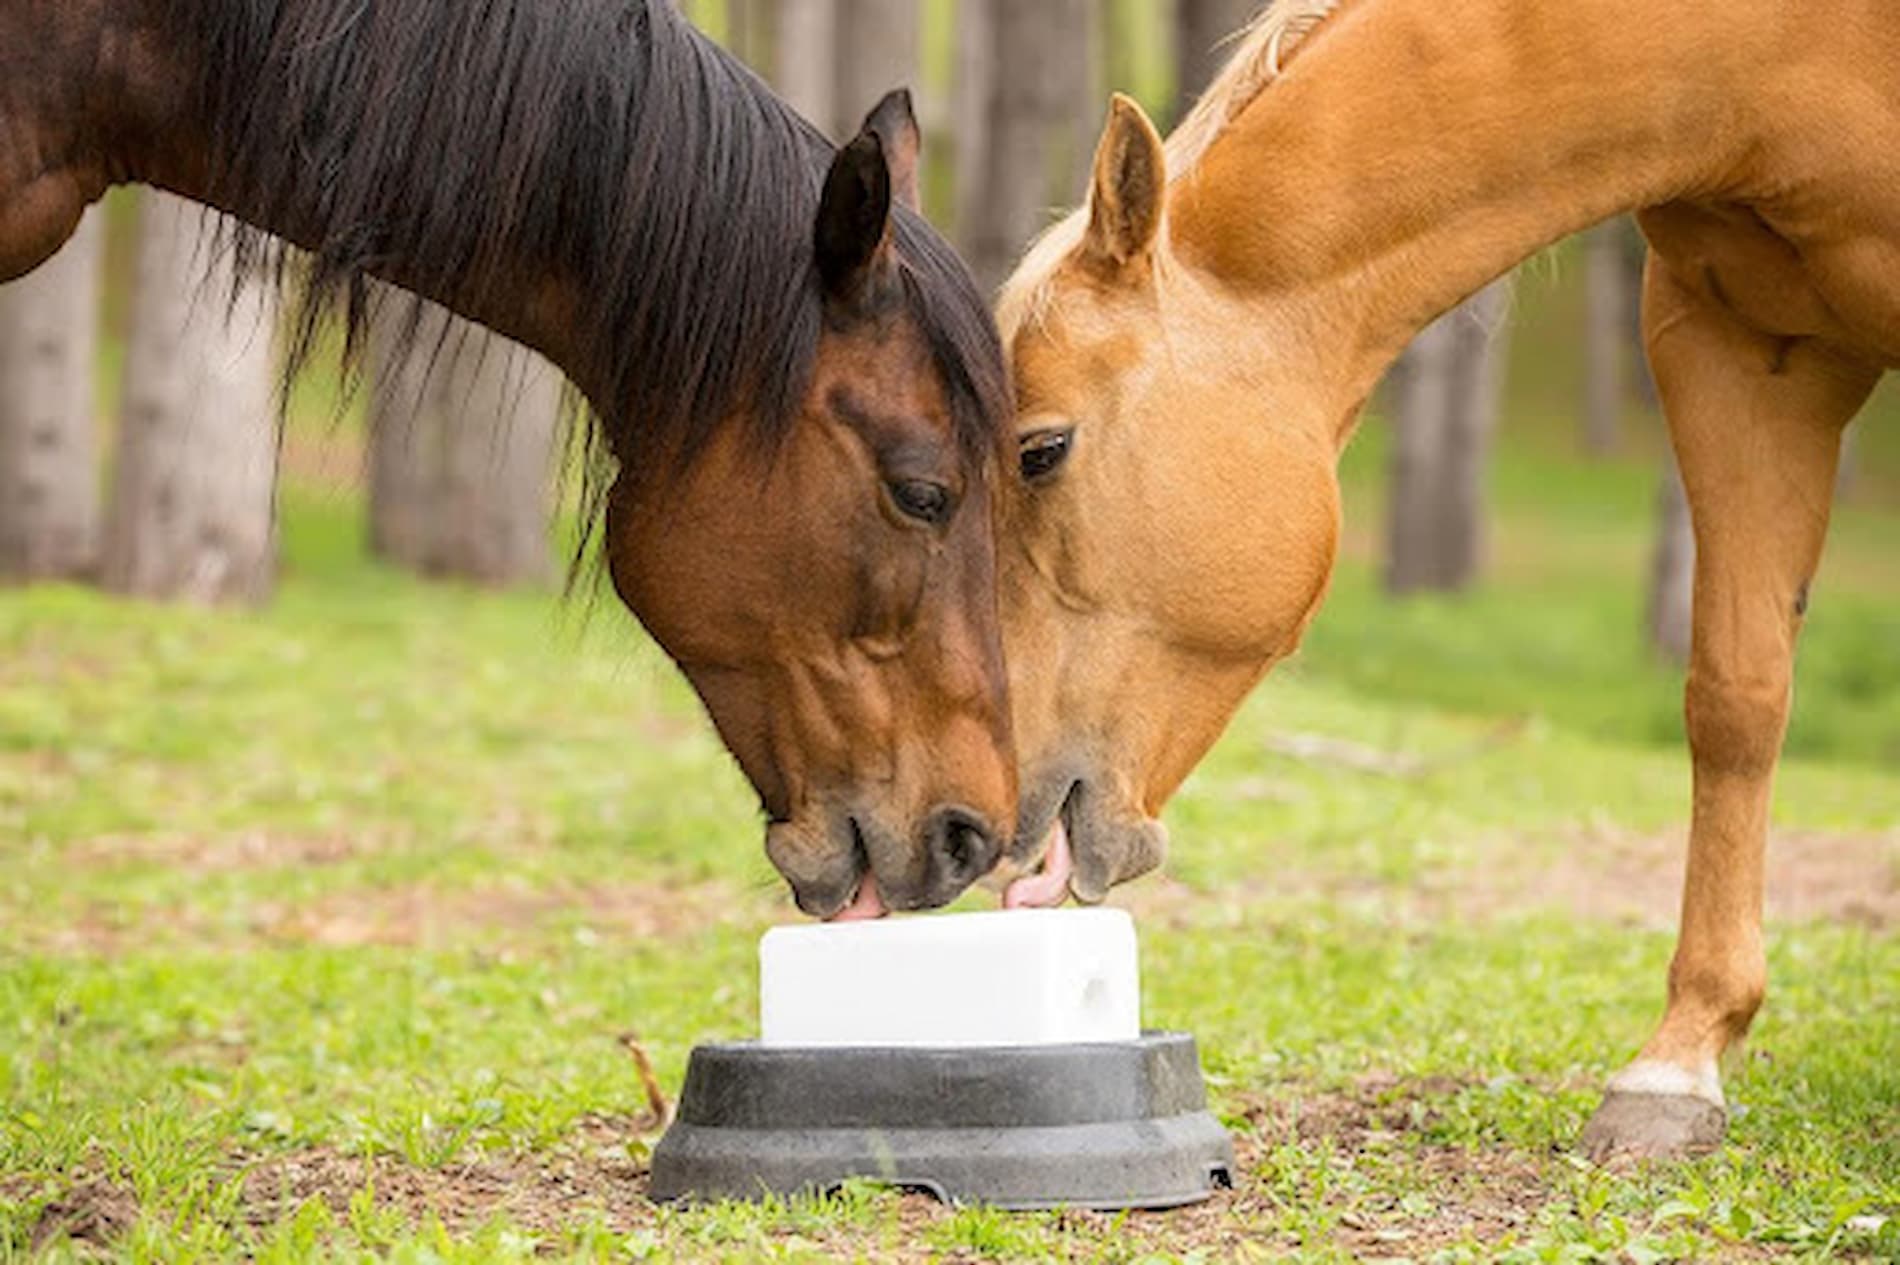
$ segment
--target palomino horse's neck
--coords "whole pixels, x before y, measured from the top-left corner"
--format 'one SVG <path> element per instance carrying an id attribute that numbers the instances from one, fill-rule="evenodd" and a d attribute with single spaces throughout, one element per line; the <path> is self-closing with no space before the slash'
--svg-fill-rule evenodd
<path id="1" fill-rule="evenodd" d="M 1355 0 L 1315 31 L 1286 68 L 1174 184 L 1169 210 L 1173 248 L 1182 266 L 1213 274 L 1225 292 L 1272 309 L 1281 328 L 1289 311 L 1309 345 L 1297 350 L 1328 374 L 1331 399 L 1361 400 L 1417 329 L 1541 247 L 1620 211 L 1717 188 L 1742 156 L 1730 151 L 1733 102 L 1747 95 L 1727 90 L 1743 41 L 1731 38 L 1706 53 L 1694 38 L 1704 20 L 1625 0 L 1470 0 Z"/>

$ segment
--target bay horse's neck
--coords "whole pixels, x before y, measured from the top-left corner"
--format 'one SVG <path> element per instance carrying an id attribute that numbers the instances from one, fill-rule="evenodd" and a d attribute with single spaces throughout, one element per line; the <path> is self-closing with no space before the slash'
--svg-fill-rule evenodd
<path id="1" fill-rule="evenodd" d="M 1276 328 L 1294 328 L 1311 343 L 1296 352 L 1325 367 L 1341 416 L 1315 420 L 1349 434 L 1353 409 L 1418 329 L 1538 249 L 1616 213 L 1715 187 L 1735 163 L 1733 114 L 1743 20 L 1721 18 L 1731 35 L 1710 52 L 1695 37 L 1703 19 L 1625 0 L 1466 0 L 1355 0 L 1319 28 L 1285 69 L 1174 184 L 1169 209 L 1173 248 L 1183 264 L 1215 275 L 1224 291 L 1273 308 Z"/>
<path id="2" fill-rule="evenodd" d="M 233 103 L 214 88 L 218 69 L 184 16 L 197 6 L 225 0 L 111 0 L 95 7 L 101 23 L 98 100 L 115 103 L 102 134 L 107 138 L 103 166 L 111 183 L 142 183 L 176 193 L 306 250 L 315 250 L 347 227 L 325 222 L 314 172 L 310 181 L 284 181 L 264 189 L 234 176 L 230 156 L 218 147 L 243 128 L 240 120 L 221 116 L 218 106 Z M 578 281 L 528 255 L 474 259 L 456 275 L 393 251 L 369 270 L 376 278 L 414 292 L 474 322 L 544 353 L 602 407 L 611 405 L 607 381 L 572 335 L 578 323 Z M 419 203 L 434 191 L 417 188 L 410 193 Z"/>

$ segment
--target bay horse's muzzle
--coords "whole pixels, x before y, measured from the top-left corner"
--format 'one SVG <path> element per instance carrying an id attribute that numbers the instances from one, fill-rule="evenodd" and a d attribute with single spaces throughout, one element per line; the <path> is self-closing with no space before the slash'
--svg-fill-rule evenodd
<path id="1" fill-rule="evenodd" d="M 931 812 L 913 842 L 881 827 L 871 814 L 840 813 L 822 830 L 830 846 L 815 848 L 800 846 L 806 837 L 797 823 L 777 823 L 768 829 L 767 852 L 790 886 L 797 906 L 807 915 L 822 919 L 879 917 L 888 912 L 935 909 L 950 903 L 994 868 L 1004 852 L 1001 837 L 981 815 L 961 806 L 943 806 Z"/>

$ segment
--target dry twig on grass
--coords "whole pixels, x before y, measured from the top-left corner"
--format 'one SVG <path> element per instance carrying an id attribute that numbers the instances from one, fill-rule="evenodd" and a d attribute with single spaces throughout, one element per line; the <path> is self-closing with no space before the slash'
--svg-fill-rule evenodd
<path id="1" fill-rule="evenodd" d="M 633 1121 L 635 1128 L 642 1133 L 654 1133 L 663 1131 L 671 1124 L 673 1108 L 662 1088 L 654 1071 L 651 1060 L 637 1032 L 629 1031 L 620 1035 L 619 1042 L 632 1059 L 647 1100 L 647 1113 Z"/>

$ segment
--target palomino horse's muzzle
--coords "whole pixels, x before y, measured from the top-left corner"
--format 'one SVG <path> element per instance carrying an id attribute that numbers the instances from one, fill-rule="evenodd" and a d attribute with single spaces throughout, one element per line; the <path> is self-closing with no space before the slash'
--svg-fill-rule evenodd
<path id="1" fill-rule="evenodd" d="M 1099 904 L 1112 888 L 1157 868 L 1165 857 L 1168 843 L 1167 828 L 1134 806 L 1115 803 L 1096 789 L 1097 783 L 1061 778 L 1043 779 L 1037 791 L 1025 799 L 1025 810 L 1006 865 L 1005 905 L 1011 908 L 1054 907 L 1071 896 L 1083 904 Z"/>

